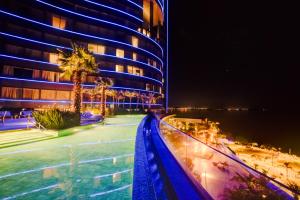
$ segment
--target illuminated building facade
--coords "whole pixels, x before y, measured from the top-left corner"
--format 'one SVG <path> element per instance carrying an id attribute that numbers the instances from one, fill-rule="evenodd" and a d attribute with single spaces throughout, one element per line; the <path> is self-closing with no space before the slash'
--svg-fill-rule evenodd
<path id="1" fill-rule="evenodd" d="M 53 105 L 70 106 L 72 98 L 72 81 L 60 75 L 58 59 L 59 55 L 57 49 L 67 51 L 71 50 L 71 42 L 75 42 L 93 52 L 99 65 L 99 74 L 90 74 L 85 78 L 83 87 L 87 89 L 93 87 L 96 76 L 109 77 L 115 82 L 112 88 L 116 91 L 133 91 L 140 95 L 149 96 L 154 95 L 157 100 L 150 103 L 155 107 L 167 107 L 168 36 L 168 15 L 167 2 L 162 0 L 46 0 L 5 0 L 0 2 L 0 84 L 1 88 L 0 107 L 11 107 L 32 108 L 45 107 Z M 89 98 L 87 94 L 83 94 L 83 104 L 89 104 Z M 108 97 L 108 104 L 114 104 L 113 97 Z M 132 103 L 141 107 L 141 100 L 137 100 Z M 125 98 L 120 104 L 128 105 L 129 101 Z"/>

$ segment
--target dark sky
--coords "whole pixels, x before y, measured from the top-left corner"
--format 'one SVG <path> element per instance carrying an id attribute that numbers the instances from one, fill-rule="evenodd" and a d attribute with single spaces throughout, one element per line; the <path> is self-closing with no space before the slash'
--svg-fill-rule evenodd
<path id="1" fill-rule="evenodd" d="M 299 41 L 300 35 L 299 29 L 300 25 L 300 19 L 296 5 L 287 5 L 287 1 L 280 1 L 280 3 L 263 1 L 201 0 L 184 1 L 170 0 L 170 64 L 169 68 L 170 106 L 180 106 L 187 105 L 216 107 L 227 106 L 267 107 L 300 106 L 300 80 L 299 76 L 300 70 L 300 45 Z"/>

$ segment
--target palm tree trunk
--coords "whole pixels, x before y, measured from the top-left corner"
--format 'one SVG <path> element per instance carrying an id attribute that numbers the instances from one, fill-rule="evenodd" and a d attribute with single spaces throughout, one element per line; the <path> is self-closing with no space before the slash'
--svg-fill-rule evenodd
<path id="1" fill-rule="evenodd" d="M 94 96 L 92 94 L 91 97 L 91 109 L 93 109 Z"/>
<path id="2" fill-rule="evenodd" d="M 137 98 L 136 104 L 137 102 L 136 106 L 136 109 L 138 109 L 139 100 L 139 96 L 135 97 Z"/>
<path id="3" fill-rule="evenodd" d="M 81 73 L 79 72 L 75 72 L 74 75 L 74 84 L 73 88 L 74 94 L 74 101 L 73 105 L 75 113 L 76 113 L 80 114 L 81 108 Z"/>
<path id="4" fill-rule="evenodd" d="M 100 111 L 102 116 L 105 116 L 105 89 L 103 86 L 101 89 L 101 103 L 100 107 L 101 111 Z"/>
<path id="5" fill-rule="evenodd" d="M 128 98 L 130 99 L 130 109 L 131 111 L 131 106 L 132 98 Z"/>
<path id="6" fill-rule="evenodd" d="M 142 99 L 142 105 L 143 111 L 145 109 L 144 106 L 144 99 Z"/>

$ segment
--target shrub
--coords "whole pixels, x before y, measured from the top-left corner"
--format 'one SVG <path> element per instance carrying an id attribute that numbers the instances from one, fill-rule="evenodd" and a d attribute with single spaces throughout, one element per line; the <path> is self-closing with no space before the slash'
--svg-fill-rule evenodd
<path id="1" fill-rule="evenodd" d="M 39 123 L 47 129 L 61 130 L 62 129 L 69 128 L 80 125 L 80 115 L 76 113 L 67 111 L 61 111 L 57 109 L 50 109 L 52 110 L 41 111 L 37 111 L 33 112 L 33 116 L 35 119 L 37 123 Z"/>

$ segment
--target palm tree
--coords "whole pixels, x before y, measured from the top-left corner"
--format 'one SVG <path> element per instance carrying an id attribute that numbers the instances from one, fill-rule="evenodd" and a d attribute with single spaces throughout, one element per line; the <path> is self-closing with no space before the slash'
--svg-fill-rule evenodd
<path id="1" fill-rule="evenodd" d="M 138 93 L 136 93 L 136 109 L 138 109 L 139 103 L 140 98 L 141 100 L 141 96 L 140 92 Z"/>
<path id="2" fill-rule="evenodd" d="M 144 106 L 146 99 L 147 101 L 147 95 L 143 93 L 141 95 L 140 93 L 140 98 L 142 103 L 142 107 L 144 110 Z"/>
<path id="3" fill-rule="evenodd" d="M 92 107 L 93 109 L 93 103 L 97 95 L 99 94 L 100 89 L 97 85 L 93 88 L 89 89 L 84 89 L 83 92 L 84 93 L 88 94 L 90 98 L 91 109 Z"/>
<path id="4" fill-rule="evenodd" d="M 60 54 L 61 57 L 59 59 L 60 63 L 61 63 L 59 67 L 63 72 L 62 72 L 61 76 L 68 78 L 72 78 L 72 80 L 74 84 L 73 88 L 74 96 L 73 104 L 74 110 L 76 113 L 80 114 L 81 106 L 81 100 L 82 88 L 81 86 L 83 78 L 89 73 L 96 73 L 98 65 L 96 63 L 95 58 L 86 48 L 79 46 L 75 43 L 72 43 L 72 51 L 65 52 L 61 50 L 58 50 Z"/>
<path id="5" fill-rule="evenodd" d="M 129 98 L 130 102 L 130 111 L 131 109 L 132 98 L 136 97 L 137 95 L 137 93 L 135 92 L 125 91 L 125 96 Z"/>
<path id="6" fill-rule="evenodd" d="M 121 91 L 117 91 L 116 94 L 117 105 L 119 109 L 120 101 L 120 100 L 124 98 L 124 94 L 123 93 L 125 92 Z"/>
<path id="7" fill-rule="evenodd" d="M 286 169 L 286 177 L 288 180 L 288 170 L 290 167 L 290 162 L 285 162 L 283 163 Z"/>
<path id="8" fill-rule="evenodd" d="M 155 102 L 155 94 L 153 93 L 149 93 L 148 96 L 148 108 L 151 109 L 151 104 Z"/>
<path id="9" fill-rule="evenodd" d="M 96 84 L 100 89 L 101 100 L 100 105 L 100 112 L 102 116 L 105 116 L 106 99 L 106 90 L 113 85 L 113 83 L 112 79 L 105 77 L 100 77 L 96 80 Z"/>
<path id="10" fill-rule="evenodd" d="M 110 90 L 106 90 L 106 95 L 112 97 L 112 102 L 114 106 L 117 91 L 112 89 L 108 89 Z"/>

